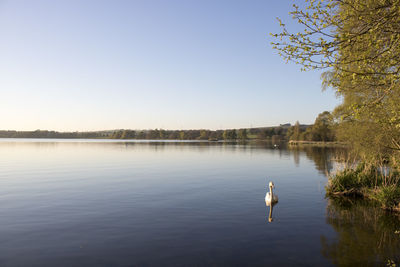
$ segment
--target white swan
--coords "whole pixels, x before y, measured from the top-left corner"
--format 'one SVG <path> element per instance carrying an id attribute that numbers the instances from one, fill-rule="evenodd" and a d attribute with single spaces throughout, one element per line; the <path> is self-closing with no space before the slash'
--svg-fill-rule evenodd
<path id="1" fill-rule="evenodd" d="M 267 192 L 265 198 L 266 205 L 268 206 L 272 204 L 274 204 L 278 202 L 278 197 L 277 195 L 273 193 L 274 183 L 272 182 L 270 182 L 269 185 L 270 192 Z"/>

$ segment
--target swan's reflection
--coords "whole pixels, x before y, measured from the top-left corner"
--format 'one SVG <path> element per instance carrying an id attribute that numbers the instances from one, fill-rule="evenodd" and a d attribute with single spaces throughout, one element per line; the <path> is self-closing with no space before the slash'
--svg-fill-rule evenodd
<path id="1" fill-rule="evenodd" d="M 268 222 L 272 222 L 273 221 L 273 217 L 272 215 L 273 211 L 273 207 L 277 204 L 276 203 L 272 203 L 272 204 L 266 201 L 266 206 L 269 207 L 269 211 Z"/>

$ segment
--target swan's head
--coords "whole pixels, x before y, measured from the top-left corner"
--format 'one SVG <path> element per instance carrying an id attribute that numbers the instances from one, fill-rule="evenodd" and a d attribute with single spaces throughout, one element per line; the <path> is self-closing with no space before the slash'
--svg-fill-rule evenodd
<path id="1" fill-rule="evenodd" d="M 270 188 L 274 188 L 274 183 L 273 182 L 269 182 L 269 186 Z"/>

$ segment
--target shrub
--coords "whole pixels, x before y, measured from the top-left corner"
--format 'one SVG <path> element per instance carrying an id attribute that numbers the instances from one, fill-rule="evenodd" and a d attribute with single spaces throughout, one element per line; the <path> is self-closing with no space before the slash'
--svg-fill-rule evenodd
<path id="1" fill-rule="evenodd" d="M 345 169 L 329 179 L 329 184 L 327 188 L 327 192 L 330 193 L 338 192 L 342 192 L 359 188 L 361 186 L 358 182 L 357 173 L 354 171 L 349 169 Z"/>
<path id="2" fill-rule="evenodd" d="M 371 197 L 381 203 L 384 208 L 388 208 L 391 209 L 397 206 L 400 202 L 400 189 L 398 186 L 394 185 L 389 185 L 391 186 L 383 186 L 379 188 L 376 191 Z"/>

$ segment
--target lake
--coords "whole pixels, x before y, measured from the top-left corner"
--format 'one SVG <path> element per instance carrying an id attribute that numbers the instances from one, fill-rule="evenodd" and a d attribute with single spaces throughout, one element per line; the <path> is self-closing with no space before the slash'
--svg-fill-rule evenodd
<path id="1" fill-rule="evenodd" d="M 275 148 L 265 143 L 244 144 L 213 142 L 187 142 L 87 140 L 15 139 L 0 139 L 0 266 L 348 266 L 355 265 L 374 266 L 385 265 L 389 259 L 400 262 L 400 235 L 394 232 L 400 229 L 399 216 L 382 210 L 371 203 L 354 199 L 326 200 L 324 188 L 327 182 L 326 173 L 336 166 L 332 158 L 338 149 L 319 148 L 289 149 L 283 145 Z M 273 181 L 279 200 L 271 212 L 264 200 L 269 181 Z"/>

